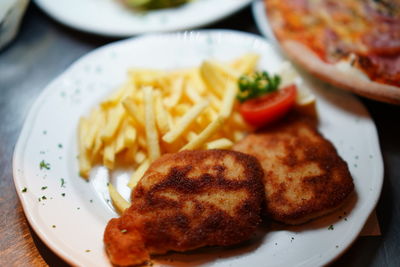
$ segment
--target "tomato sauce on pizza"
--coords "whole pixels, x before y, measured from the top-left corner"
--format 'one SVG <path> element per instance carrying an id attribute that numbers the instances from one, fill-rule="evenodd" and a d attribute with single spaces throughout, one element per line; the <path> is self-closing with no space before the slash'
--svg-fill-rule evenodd
<path id="1" fill-rule="evenodd" d="M 334 64 L 342 60 L 350 60 L 351 65 L 361 70 L 373 81 L 400 87 L 400 0 L 348 0 L 344 1 L 332 0 L 265 0 L 271 25 L 279 41 L 288 40 L 294 40 L 304 44 L 316 54 L 322 60 L 327 63 Z"/>

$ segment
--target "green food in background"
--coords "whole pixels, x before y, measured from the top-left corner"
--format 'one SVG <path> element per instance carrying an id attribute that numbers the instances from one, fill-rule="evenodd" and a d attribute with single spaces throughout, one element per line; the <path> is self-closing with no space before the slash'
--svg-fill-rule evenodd
<path id="1" fill-rule="evenodd" d="M 192 0 L 122 0 L 126 5 L 133 8 L 146 10 L 153 9 L 158 9 L 174 7 L 184 4 Z"/>

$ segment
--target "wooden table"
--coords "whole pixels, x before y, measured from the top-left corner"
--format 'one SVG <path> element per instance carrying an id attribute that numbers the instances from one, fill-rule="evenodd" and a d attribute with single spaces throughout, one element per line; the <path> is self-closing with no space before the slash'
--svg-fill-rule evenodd
<path id="1" fill-rule="evenodd" d="M 0 183 L 0 266 L 68 266 L 49 249 L 45 246 L 28 225 L 15 191 L 12 174 L 12 154 L 26 115 L 36 98 L 45 86 L 73 62 L 86 53 L 114 40 L 80 33 L 62 26 L 52 20 L 39 10 L 35 5 L 31 4 L 24 19 L 21 32 L 15 41 L 8 47 L 0 52 Z M 385 177 L 383 191 L 377 209 L 377 213 L 381 228 L 382 236 L 376 237 L 360 237 L 347 252 L 332 265 L 337 266 L 400 266 L 400 126 L 400 106 L 393 106 L 360 98 L 362 102 L 366 105 L 377 125 L 385 164 Z M 250 7 L 222 22 L 209 27 L 234 29 L 259 34 L 255 26 L 250 9 Z"/>

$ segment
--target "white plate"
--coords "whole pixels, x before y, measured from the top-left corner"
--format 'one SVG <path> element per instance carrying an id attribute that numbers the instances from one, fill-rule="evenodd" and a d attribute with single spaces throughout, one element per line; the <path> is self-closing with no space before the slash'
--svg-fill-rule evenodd
<path id="1" fill-rule="evenodd" d="M 152 35 L 117 42 L 98 49 L 83 57 L 46 87 L 30 111 L 15 149 L 13 165 L 15 185 L 26 215 L 32 227 L 49 247 L 69 263 L 81 266 L 110 266 L 103 249 L 102 236 L 105 226 L 109 219 L 116 216 L 111 206 L 105 188 L 110 175 L 102 166 L 92 172 L 89 184 L 78 176 L 76 132 L 79 117 L 85 114 L 123 81 L 128 67 L 140 67 L 172 69 L 198 65 L 203 60 L 209 58 L 228 60 L 250 51 L 262 54 L 260 68 L 275 72 L 282 59 L 264 39 L 250 34 L 230 31 L 201 31 L 176 34 Z M 348 93 L 332 89 L 312 80 L 308 80 L 315 88 L 320 118 L 320 130 L 334 143 L 342 157 L 347 161 L 354 179 L 357 196 L 347 206 L 331 215 L 301 226 L 294 227 L 272 226 L 260 231 L 258 238 L 242 246 L 224 249 L 208 249 L 187 253 L 172 253 L 163 257 L 157 257 L 156 262 L 167 265 L 250 266 L 318 266 L 328 263 L 342 253 L 356 238 L 374 207 L 380 194 L 383 177 L 383 165 L 375 126 L 367 111 L 357 99 Z M 122 170 L 112 174 L 112 182 L 127 195 L 125 184 L 128 174 Z M 49 170 L 39 167 L 42 160 L 51 165 Z M 332 223 L 334 230 L 327 229 Z M 37 200 L 46 195 L 46 200 Z M 64 188 L 60 179 L 65 181 Z M 21 192 L 26 186 L 27 192 Z"/>
<path id="2" fill-rule="evenodd" d="M 257 27 L 261 34 L 270 40 L 275 45 L 279 46 L 268 20 L 266 12 L 266 7 L 263 0 L 254 0 L 252 4 L 252 11 Z"/>
<path id="3" fill-rule="evenodd" d="M 35 0 L 36 4 L 49 15 L 56 20 L 64 24 L 76 29 L 91 33 L 113 37 L 126 37 L 143 33 L 173 31 L 191 29 L 211 24 L 228 16 L 248 5 L 253 0 L 196 0 L 180 7 L 143 13 L 136 12 L 129 9 L 118 3 L 118 0 Z"/>

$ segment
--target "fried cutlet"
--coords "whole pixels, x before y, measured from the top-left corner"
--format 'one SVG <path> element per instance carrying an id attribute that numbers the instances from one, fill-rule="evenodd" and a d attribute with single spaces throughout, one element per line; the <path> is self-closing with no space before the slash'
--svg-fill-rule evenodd
<path id="1" fill-rule="evenodd" d="M 261 211 L 265 197 L 262 180 L 263 172 L 259 162 L 253 157 L 239 152 L 223 150 L 209 150 L 205 151 L 184 151 L 179 153 L 164 155 L 153 163 L 135 188 L 131 195 L 132 205 L 120 218 L 114 218 L 108 223 L 104 235 L 104 241 L 106 250 L 112 263 L 123 266 L 143 263 L 148 260 L 150 254 L 162 254 L 168 251 L 185 251 L 207 246 L 228 246 L 250 239 L 261 219 Z"/>
<path id="2" fill-rule="evenodd" d="M 250 134 L 234 146 L 234 150 L 253 155 L 259 160 L 264 171 L 264 183 L 266 195 L 266 215 L 277 221 L 289 224 L 300 224 L 328 213 L 339 207 L 348 197 L 354 189 L 352 178 L 349 172 L 347 164 L 338 154 L 334 146 L 317 131 L 315 121 L 297 113 L 293 113 L 282 121 L 272 126 L 257 132 Z"/>

